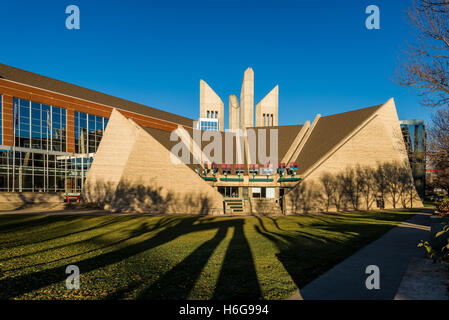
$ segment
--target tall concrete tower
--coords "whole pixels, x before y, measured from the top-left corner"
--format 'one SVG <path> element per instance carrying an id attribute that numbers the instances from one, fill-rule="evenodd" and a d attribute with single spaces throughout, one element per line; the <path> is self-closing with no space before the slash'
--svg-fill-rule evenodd
<path id="1" fill-rule="evenodd" d="M 232 93 L 229 97 L 229 129 L 232 131 L 239 129 L 240 123 L 240 111 L 239 102 L 237 96 L 233 94 Z"/>
<path id="2" fill-rule="evenodd" d="M 254 125 L 254 73 L 252 68 L 248 68 L 245 72 L 244 75 L 241 92 L 240 98 L 241 110 L 241 116 L 240 125 L 241 129 L 255 126 Z"/>
<path id="3" fill-rule="evenodd" d="M 200 80 L 200 118 L 218 119 L 219 127 L 219 131 L 224 131 L 224 103 L 220 98 L 214 91 L 204 80 Z"/>

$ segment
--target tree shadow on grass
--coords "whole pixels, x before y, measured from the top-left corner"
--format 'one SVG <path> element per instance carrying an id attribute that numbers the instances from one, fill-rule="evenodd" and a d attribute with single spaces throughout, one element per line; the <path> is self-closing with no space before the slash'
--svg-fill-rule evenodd
<path id="1" fill-rule="evenodd" d="M 32 240 L 35 238 L 28 239 L 28 243 L 22 243 L 12 246 L 9 244 L 17 241 L 3 242 L 2 244 L 9 249 L 20 246 L 33 244 L 33 245 L 44 242 L 47 242 L 70 236 L 92 231 L 106 227 L 111 227 L 116 226 L 122 229 L 121 222 L 132 223 L 140 217 L 136 216 L 123 216 L 121 217 L 110 217 L 110 221 L 102 222 L 94 226 L 78 230 L 71 228 L 67 228 L 67 223 L 62 227 L 57 227 L 47 231 L 47 234 L 52 234 L 61 228 L 65 228 L 65 233 L 57 236 L 41 239 L 41 233 L 37 233 L 39 240 Z M 90 242 L 100 242 L 101 239 L 108 234 L 117 230 L 113 229 L 108 231 L 86 239 L 67 243 L 65 244 L 54 246 L 24 254 L 10 256 L 0 259 L 0 262 L 10 261 L 8 260 L 18 259 L 68 247 L 75 245 L 87 244 Z M 157 223 L 146 231 L 149 232 L 167 226 L 175 220 L 175 217 L 162 217 L 156 222 Z M 59 259 L 45 262 L 49 263 L 61 260 L 67 259 L 87 253 L 105 248 L 106 247 L 98 247 L 93 250 L 85 251 L 80 254 L 70 256 Z M 8 271 L 28 268 L 33 266 L 44 265 L 40 262 L 39 264 L 29 265 L 23 267 L 4 270 L 2 271 Z M 89 219 L 97 219 L 97 217 L 84 217 L 76 219 L 74 223 L 81 221 L 84 222 Z M 128 235 L 133 236 L 136 231 L 132 228 Z M 64 222 L 68 219 L 66 215 Z M 142 228 L 138 232 L 142 233 Z M 118 244 L 116 242 L 112 244 Z"/>
<path id="2" fill-rule="evenodd" d="M 39 239 L 40 240 L 36 240 L 34 236 L 29 236 L 26 241 L 22 242 L 13 241 L 7 242 L 3 242 L 1 247 L 12 248 L 27 245 L 36 245 L 44 242 L 53 241 L 78 234 L 86 232 L 92 231 L 106 227 L 118 223 L 117 219 L 112 219 L 108 221 L 103 221 L 98 223 L 93 226 L 88 227 L 79 229 L 76 225 L 77 222 L 81 222 L 85 223 L 87 221 L 82 218 L 78 218 L 74 221 L 68 217 L 63 217 L 66 219 L 59 219 L 59 221 L 70 221 L 70 223 L 55 227 L 51 231 L 52 236 L 46 238 L 42 238 L 40 233 L 36 234 Z M 69 227 L 74 223 L 75 228 Z M 129 220 L 131 218 L 127 217 L 125 218 Z"/>
<path id="3" fill-rule="evenodd" d="M 191 225 L 196 218 L 188 218 L 183 220 L 175 227 L 164 229 L 149 239 L 106 253 L 79 261 L 73 261 L 71 264 L 77 265 L 82 273 L 86 273 L 121 261 L 146 250 L 154 248 L 172 240 L 182 234 L 183 226 Z M 19 276 L 12 278 L 8 278 L 0 280 L 0 288 L 6 288 L 6 290 L 0 292 L 0 299 L 6 299 L 11 298 L 61 281 L 65 280 L 67 276 L 65 272 L 66 265 L 48 269 Z M 138 230 L 145 233 L 148 229 L 142 229 L 140 225 L 130 236 L 122 240 L 122 242 L 141 235 Z"/>
<path id="4" fill-rule="evenodd" d="M 395 226 L 394 221 L 389 220 L 390 216 L 388 215 L 383 218 L 379 216 L 377 220 L 384 220 L 386 223 L 363 223 L 363 220 L 355 223 L 352 221 L 337 223 L 331 223 L 319 220 L 308 226 L 322 231 L 322 237 L 318 234 L 311 234 L 300 229 L 294 232 L 294 235 L 288 235 L 280 233 L 276 231 L 268 231 L 265 227 L 262 220 L 259 221 L 260 226 L 256 226 L 256 231 L 261 235 L 275 244 L 279 251 L 276 255 L 298 288 L 300 289 L 319 276 L 359 250 L 371 242 L 377 239 Z M 344 238 L 327 236 L 337 234 L 345 235 Z M 307 263 L 302 262 L 307 259 Z"/>
<path id="5" fill-rule="evenodd" d="M 11 218 L 18 222 L 8 223 L 0 225 L 0 232 L 17 232 L 23 230 L 27 230 L 31 228 L 36 228 L 47 225 L 55 222 L 73 220 L 73 216 L 71 220 L 71 218 L 67 216 L 55 216 L 33 215 L 23 215 L 19 216 L 15 215 L 1 215 L 0 218 L 1 219 L 9 220 Z"/>
<path id="6" fill-rule="evenodd" d="M 214 251 L 225 237 L 229 228 L 234 228 L 234 234 L 228 247 L 217 285 L 215 289 L 214 298 L 219 299 L 234 297 L 260 297 L 260 289 L 249 245 L 243 231 L 244 219 L 235 219 L 216 221 L 210 220 L 205 223 L 196 223 L 202 218 L 198 217 L 183 217 L 177 224 L 169 220 L 161 223 L 158 231 L 158 226 L 151 228 L 144 223 L 129 231 L 127 237 L 119 241 L 122 244 L 129 240 L 140 237 L 153 231 L 158 232 L 149 238 L 139 242 L 127 245 L 119 249 L 93 257 L 69 263 L 77 265 L 82 273 L 87 273 L 127 259 L 140 253 L 157 247 L 174 240 L 183 235 L 204 230 L 217 229 L 216 236 L 202 244 L 181 262 L 159 280 L 145 289 L 146 280 L 130 282 L 128 288 L 120 289 L 113 298 L 121 298 L 130 290 L 142 287 L 138 298 L 155 298 L 186 299 Z M 63 281 L 68 277 L 65 271 L 66 265 L 0 280 L 0 288 L 5 289 L 0 292 L 0 299 L 9 299 Z"/>
<path id="7" fill-rule="evenodd" d="M 255 299 L 261 297 L 261 291 L 254 263 L 254 259 L 247 239 L 244 233 L 244 219 L 237 219 L 234 223 L 234 233 L 227 249 L 225 257 L 216 287 L 214 292 L 213 299 Z"/>
<path id="8" fill-rule="evenodd" d="M 225 221 L 216 222 L 210 221 L 196 224 L 195 231 L 210 229 L 218 229 L 213 238 L 200 245 L 181 262 L 167 272 L 159 279 L 147 287 L 140 281 L 132 281 L 126 288 L 121 288 L 106 298 L 111 299 L 120 299 L 125 297 L 133 291 L 138 290 L 137 299 L 169 299 L 184 300 L 188 299 L 204 268 L 216 249 L 225 238 L 229 231 L 233 229 L 233 234 L 227 249 L 212 299 L 255 298 L 260 298 L 261 292 L 249 244 L 244 234 L 244 219 L 232 219 Z"/>
<path id="9" fill-rule="evenodd" d="M 112 242 L 108 242 L 98 247 L 75 254 L 48 261 L 43 262 L 5 270 L 2 271 L 15 271 L 35 267 L 66 260 L 71 259 L 87 254 L 102 250 L 116 246 L 129 240 L 135 237 L 139 237 L 140 235 L 153 231 L 148 227 L 148 223 L 143 223 L 138 227 L 131 233 L 129 237 L 116 241 Z M 95 242 L 95 239 L 99 241 L 104 234 L 97 237 L 92 237 L 84 241 L 87 242 Z M 34 251 L 33 255 L 37 253 Z M 49 249 L 53 250 L 54 248 Z"/>
<path id="10" fill-rule="evenodd" d="M 176 299 L 183 300 L 187 299 L 189 294 L 193 288 L 203 269 L 212 255 L 215 249 L 225 237 L 227 232 L 228 226 L 222 224 L 213 238 L 203 243 L 182 261 L 162 276 L 163 277 L 148 287 L 140 291 L 137 296 L 138 299 Z"/>

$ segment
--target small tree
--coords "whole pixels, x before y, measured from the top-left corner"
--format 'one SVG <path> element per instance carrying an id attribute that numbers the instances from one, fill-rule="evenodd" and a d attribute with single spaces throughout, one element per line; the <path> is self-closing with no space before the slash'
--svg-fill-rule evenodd
<path id="1" fill-rule="evenodd" d="M 413 182 L 412 173 L 408 163 L 404 162 L 399 168 L 399 197 L 401 201 L 402 207 L 407 208 L 409 204 L 411 209 L 413 206 L 413 200 L 415 187 Z"/>
<path id="2" fill-rule="evenodd" d="M 360 192 L 361 196 L 364 200 L 366 209 L 369 210 L 371 207 L 374 200 L 374 196 L 373 194 L 376 187 L 375 186 L 376 181 L 375 180 L 374 173 L 374 169 L 368 166 L 364 166 L 366 167 L 358 167 L 358 174 L 362 182 L 361 185 Z"/>
<path id="3" fill-rule="evenodd" d="M 344 193 L 348 202 L 351 204 L 354 210 L 358 210 L 359 205 L 360 193 L 361 189 L 363 186 L 363 182 L 362 177 L 358 175 L 357 169 L 347 167 L 342 177 L 342 181 Z"/>
<path id="4" fill-rule="evenodd" d="M 435 179 L 432 183 L 432 187 L 440 188 L 449 193 L 449 108 L 445 108 L 437 111 L 432 118 L 432 125 L 429 131 L 429 150 L 427 154 L 431 163 L 438 172 Z"/>
<path id="5" fill-rule="evenodd" d="M 378 164 L 377 167 L 374 172 L 375 188 L 375 190 L 380 200 L 383 202 L 385 201 L 385 197 L 387 186 L 387 180 L 386 175 L 383 164 Z"/>
<path id="6" fill-rule="evenodd" d="M 336 183 L 335 179 L 330 173 L 326 172 L 320 177 L 320 181 L 322 185 L 324 191 L 325 199 L 325 206 L 326 212 L 329 212 L 329 210 L 331 203 L 333 203 L 334 196 L 336 187 Z"/>
<path id="7" fill-rule="evenodd" d="M 397 203 L 399 199 L 401 188 L 401 166 L 396 162 L 389 163 L 385 163 L 382 165 L 384 169 L 386 181 L 386 191 L 391 197 L 393 208 L 396 208 Z"/>
<path id="8" fill-rule="evenodd" d="M 365 183 L 365 178 L 362 173 L 362 169 L 360 165 L 357 165 L 355 169 L 354 168 L 355 178 L 354 182 L 355 184 L 354 190 L 355 192 L 355 197 L 354 202 L 356 205 L 355 209 L 358 210 L 359 208 L 360 203 L 360 199 L 362 195 L 362 191 L 364 187 Z"/>
<path id="9" fill-rule="evenodd" d="M 344 174 L 340 173 L 335 176 L 333 203 L 337 211 L 341 210 L 342 206 L 346 208 L 345 197 L 345 189 L 343 184 L 344 178 Z"/>

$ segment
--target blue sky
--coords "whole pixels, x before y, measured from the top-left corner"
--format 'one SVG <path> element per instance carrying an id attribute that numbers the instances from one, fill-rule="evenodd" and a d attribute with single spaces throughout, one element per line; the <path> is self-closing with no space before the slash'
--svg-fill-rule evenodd
<path id="1" fill-rule="evenodd" d="M 400 119 L 430 118 L 431 111 L 421 106 L 415 92 L 397 85 L 392 80 L 396 63 L 405 42 L 411 38 L 404 12 L 412 0 L 345 0 L 297 1 L 277 0 L 142 1 L 135 0 L 119 1 L 112 0 L 78 1 L 73 0 L 41 1 L 1 0 L 0 5 L 0 62 L 192 118 L 198 118 L 199 100 L 199 80 L 204 79 L 219 95 L 225 104 L 226 126 L 228 113 L 228 98 L 231 93 L 239 96 L 244 69 L 251 66 L 255 73 L 255 104 L 278 83 L 280 91 L 279 106 L 280 125 L 299 124 L 314 118 L 317 113 L 327 115 L 384 103 L 391 97 L 395 98 Z M 65 28 L 65 7 L 72 4 L 79 6 L 81 14 L 81 30 L 69 30 Z M 365 25 L 365 8 L 371 4 L 377 5 L 381 10 L 380 30 L 366 30 Z"/>

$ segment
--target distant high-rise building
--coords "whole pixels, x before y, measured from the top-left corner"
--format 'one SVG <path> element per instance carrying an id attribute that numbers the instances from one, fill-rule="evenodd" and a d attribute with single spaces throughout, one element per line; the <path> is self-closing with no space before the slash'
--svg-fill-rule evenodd
<path id="1" fill-rule="evenodd" d="M 425 194 L 426 160 L 426 134 L 424 120 L 420 119 L 415 119 L 413 120 L 404 120 L 400 121 L 400 124 L 409 160 L 416 189 L 422 200 Z"/>

